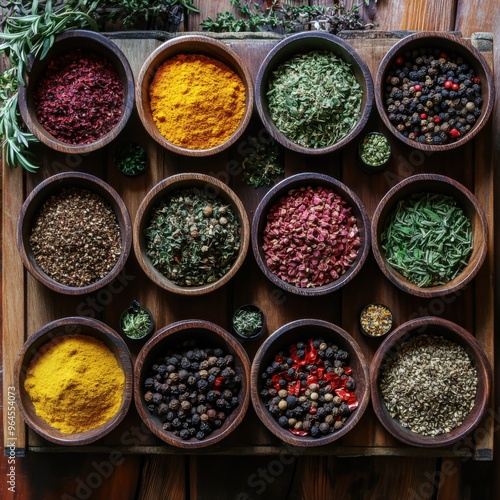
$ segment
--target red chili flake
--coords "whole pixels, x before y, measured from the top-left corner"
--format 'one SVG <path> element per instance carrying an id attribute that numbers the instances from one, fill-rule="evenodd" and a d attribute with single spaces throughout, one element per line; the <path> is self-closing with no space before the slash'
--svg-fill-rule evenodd
<path id="1" fill-rule="evenodd" d="M 309 434 L 308 431 L 297 430 L 295 429 L 290 429 L 290 432 L 295 435 L 300 436 L 307 436 Z"/>
<path id="2" fill-rule="evenodd" d="M 94 142 L 110 131 L 118 122 L 122 114 L 124 99 L 124 89 L 119 75 L 111 63 L 100 55 L 80 49 L 74 49 L 61 55 L 50 62 L 45 72 L 41 77 L 34 91 L 34 102 L 36 115 L 41 125 L 57 139 L 68 144 L 82 145 Z"/>
<path id="3" fill-rule="evenodd" d="M 217 377 L 214 383 L 214 384 L 216 387 L 220 387 L 225 379 L 227 377 L 222 376 L 218 376 L 220 377 Z"/>
<path id="4" fill-rule="evenodd" d="M 402 65 L 404 62 L 404 58 L 401 56 L 400 56 L 395 59 L 395 63 L 398 65 Z"/>
<path id="5" fill-rule="evenodd" d="M 435 123 L 439 123 L 441 121 L 438 115 L 435 115 L 433 118 L 433 122 Z"/>
<path id="6" fill-rule="evenodd" d="M 454 138 L 458 138 L 460 136 L 460 132 L 456 129 L 454 128 L 450 130 L 449 134 Z"/>
<path id="7" fill-rule="evenodd" d="M 472 79 L 473 83 L 478 84 L 480 83 L 480 79 L 477 77 L 473 77 Z"/>

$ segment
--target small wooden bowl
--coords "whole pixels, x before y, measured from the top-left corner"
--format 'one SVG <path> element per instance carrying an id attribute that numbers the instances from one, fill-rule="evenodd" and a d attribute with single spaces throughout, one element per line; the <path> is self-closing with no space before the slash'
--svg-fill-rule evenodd
<path id="1" fill-rule="evenodd" d="M 254 304 L 244 304 L 236 309 L 233 314 L 231 322 L 233 331 L 238 337 L 243 342 L 247 340 L 252 340 L 260 337 L 263 333 L 265 329 L 266 325 L 265 317 L 264 313 L 261 308 Z M 246 334 L 237 327 L 235 323 L 235 316 L 242 311 L 249 312 L 258 313 L 262 321 L 262 325 L 260 329 L 254 333 Z"/>
<path id="2" fill-rule="evenodd" d="M 450 445 L 466 437 L 480 422 L 485 415 L 492 386 L 492 373 L 490 363 L 480 345 L 473 335 L 458 325 L 442 318 L 432 317 L 423 317 L 406 322 L 399 326 L 385 339 L 376 352 L 370 366 L 370 384 L 373 408 L 377 417 L 388 432 L 402 442 L 414 446 L 431 448 Z M 423 333 L 443 337 L 462 346 L 466 351 L 477 371 L 478 385 L 474 407 L 461 425 L 450 432 L 436 436 L 427 436 L 413 432 L 401 425 L 399 421 L 391 417 L 386 407 L 379 384 L 382 371 L 387 360 L 395 356 L 404 343 Z"/>
<path id="3" fill-rule="evenodd" d="M 323 446 L 337 440 L 352 430 L 359 421 L 366 410 L 370 397 L 368 365 L 358 344 L 346 331 L 334 324 L 319 319 L 303 319 L 294 321 L 283 326 L 270 335 L 259 348 L 252 363 L 251 374 L 251 397 L 253 406 L 258 416 L 266 428 L 281 440 L 293 446 L 306 447 Z M 274 359 L 276 354 L 281 350 L 288 352 L 290 346 L 299 341 L 306 342 L 319 336 L 326 341 L 331 341 L 350 354 L 348 364 L 352 369 L 352 375 L 356 383 L 355 393 L 358 400 L 358 406 L 348 418 L 342 428 L 330 434 L 315 438 L 310 436 L 296 436 L 289 431 L 281 427 L 275 419 L 269 412 L 261 398 L 260 393 L 263 387 L 262 372 Z"/>
<path id="4" fill-rule="evenodd" d="M 162 146 L 171 151 L 180 155 L 197 157 L 214 155 L 227 149 L 239 139 L 245 130 L 252 115 L 254 99 L 252 78 L 244 63 L 230 47 L 222 42 L 207 36 L 199 35 L 182 35 L 166 42 L 155 49 L 145 61 L 137 78 L 136 95 L 136 105 L 141 122 L 152 138 Z M 159 131 L 153 119 L 150 106 L 149 88 L 157 70 L 164 62 L 180 54 L 201 54 L 218 60 L 224 63 L 240 77 L 245 87 L 246 95 L 246 101 L 245 112 L 241 122 L 231 137 L 223 143 L 214 147 L 205 149 L 190 149 L 179 146 L 167 140 Z"/>
<path id="5" fill-rule="evenodd" d="M 133 227 L 133 242 L 135 254 L 140 265 L 148 277 L 156 284 L 162 288 L 171 292 L 182 295 L 200 295 L 211 292 L 224 285 L 232 278 L 242 265 L 248 250 L 250 235 L 250 231 L 248 219 L 244 206 L 234 192 L 225 184 L 213 177 L 204 174 L 192 173 L 172 175 L 155 185 L 146 195 L 141 203 L 137 212 Z M 196 187 L 203 189 L 208 189 L 226 202 L 233 210 L 240 222 L 241 230 L 241 236 L 240 248 L 237 258 L 227 273 L 217 281 L 200 286 L 180 286 L 168 279 L 153 266 L 146 252 L 145 231 L 150 211 L 163 197 L 180 189 Z"/>
<path id="6" fill-rule="evenodd" d="M 146 426 L 159 438 L 170 445 L 180 448 L 191 450 L 202 448 L 216 444 L 235 430 L 244 418 L 250 401 L 250 363 L 247 353 L 237 340 L 221 327 L 210 322 L 199 320 L 184 320 L 172 324 L 159 330 L 143 347 L 139 353 L 135 364 L 134 377 L 135 375 L 134 392 L 135 404 L 139 414 Z M 144 382 L 148 375 L 149 370 L 159 357 L 164 356 L 166 351 L 174 348 L 185 341 L 194 341 L 198 347 L 222 348 L 226 354 L 234 356 L 234 366 L 236 373 L 241 379 L 241 388 L 238 395 L 239 405 L 227 417 L 220 428 L 215 430 L 203 440 L 191 439 L 182 439 L 163 429 L 161 421 L 149 412 L 147 404 L 144 400 L 145 389 L 143 388 Z"/>
<path id="7" fill-rule="evenodd" d="M 43 60 L 37 59 L 33 62 L 32 68 L 26 79 L 26 86 L 19 85 L 19 107 L 21 115 L 29 130 L 45 145 L 57 151 L 70 154 L 83 154 L 95 151 L 105 146 L 118 136 L 125 126 L 132 112 L 134 105 L 134 80 L 131 68 L 126 57 L 116 45 L 102 34 L 85 30 L 71 30 L 57 36 L 53 46 Z M 59 140 L 44 128 L 37 118 L 33 99 L 37 83 L 52 60 L 69 50 L 79 48 L 98 54 L 108 59 L 117 71 L 123 84 L 124 100 L 121 117 L 115 127 L 102 137 L 92 143 L 81 145 L 73 145 Z"/>
<path id="8" fill-rule="evenodd" d="M 358 196 L 345 185 L 336 179 L 326 175 L 317 173 L 301 173 L 286 178 L 271 188 L 261 200 L 255 212 L 252 224 L 251 236 L 253 253 L 259 267 L 270 281 L 284 290 L 301 296 L 317 296 L 335 292 L 345 285 L 355 277 L 361 269 L 370 251 L 370 223 L 365 208 Z M 322 286 L 303 288 L 296 286 L 281 279 L 269 269 L 263 249 L 263 233 L 267 220 L 267 215 L 273 204 L 277 202 L 281 197 L 286 195 L 290 189 L 308 186 L 321 186 L 330 189 L 341 197 L 351 208 L 351 213 L 356 217 L 361 243 L 356 259 L 346 272 L 336 280 Z"/>
<path id="9" fill-rule="evenodd" d="M 320 155 L 334 152 L 342 148 L 355 139 L 367 123 L 373 104 L 373 83 L 371 74 L 366 64 L 352 47 L 339 37 L 328 33 L 307 31 L 295 34 L 285 38 L 272 48 L 260 66 L 256 80 L 255 91 L 255 97 L 257 110 L 264 125 L 272 137 L 285 147 L 296 152 L 312 155 Z M 363 95 L 359 120 L 353 129 L 338 142 L 329 146 L 320 148 L 310 148 L 294 143 L 283 134 L 275 125 L 269 110 L 267 95 L 269 76 L 281 65 L 297 55 L 308 53 L 312 51 L 326 51 L 331 52 L 349 64 L 355 76 L 363 90 Z"/>
<path id="10" fill-rule="evenodd" d="M 372 218 L 372 250 L 379 267 L 389 280 L 402 290 L 413 295 L 428 298 L 446 295 L 460 290 L 473 279 L 481 267 L 485 259 L 488 247 L 488 229 L 486 217 L 476 197 L 466 188 L 455 180 L 445 176 L 434 174 L 418 174 L 405 179 L 389 190 L 379 203 Z M 474 246 L 468 264 L 456 278 L 446 284 L 423 288 L 409 281 L 393 268 L 386 260 L 380 241 L 386 218 L 399 201 L 405 199 L 414 194 L 425 193 L 423 192 L 437 193 L 453 197 L 462 208 L 472 224 Z"/>
<path id="11" fill-rule="evenodd" d="M 65 172 L 54 175 L 43 181 L 29 194 L 20 211 L 17 224 L 17 244 L 24 266 L 40 283 L 57 292 L 68 295 L 80 295 L 92 293 L 109 283 L 119 275 L 123 268 L 129 255 L 132 243 L 132 233 L 130 217 L 123 201 L 115 190 L 101 179 L 86 173 Z M 100 280 L 89 285 L 80 287 L 73 287 L 62 284 L 56 281 L 43 272 L 33 256 L 29 241 L 33 221 L 39 209 L 51 196 L 62 191 L 64 189 L 74 187 L 88 190 L 100 196 L 110 204 L 116 215 L 121 233 L 122 250 L 117 262 L 109 274 Z"/>
<path id="12" fill-rule="evenodd" d="M 76 446 L 89 444 L 103 437 L 116 427 L 123 419 L 128 411 L 133 396 L 133 371 L 131 355 L 123 339 L 107 325 L 98 320 L 82 317 L 67 317 L 50 322 L 29 337 L 19 353 L 15 366 L 16 400 L 21 414 L 28 425 L 39 434 L 47 440 L 60 445 Z M 103 342 L 114 354 L 125 375 L 125 385 L 120 408 L 116 415 L 105 423 L 89 431 L 71 434 L 63 433 L 50 425 L 37 415 L 31 399 L 24 388 L 24 384 L 28 367 L 41 348 L 53 340 L 77 333 L 87 335 Z"/>
<path id="13" fill-rule="evenodd" d="M 488 64 L 479 51 L 461 37 L 449 33 L 424 31 L 412 34 L 404 38 L 391 47 L 382 60 L 377 71 L 375 82 L 375 100 L 378 111 L 384 123 L 394 136 L 409 146 L 416 149 L 435 152 L 451 150 L 465 144 L 476 136 L 487 122 L 491 114 L 495 98 L 494 82 L 492 73 Z M 476 75 L 480 80 L 482 87 L 482 94 L 483 102 L 480 116 L 472 127 L 470 131 L 453 143 L 437 145 L 425 144 L 408 138 L 401 134 L 389 119 L 384 99 L 384 92 L 386 75 L 394 60 L 409 51 L 427 47 L 436 48 L 454 53 L 464 58 L 467 63 L 473 68 Z"/>

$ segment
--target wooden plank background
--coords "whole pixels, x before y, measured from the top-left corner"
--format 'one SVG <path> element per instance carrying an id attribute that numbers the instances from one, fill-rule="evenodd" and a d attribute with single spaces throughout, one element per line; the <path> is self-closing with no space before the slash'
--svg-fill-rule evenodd
<path id="1" fill-rule="evenodd" d="M 350 498 L 434 498 L 493 499 L 498 488 L 498 461 L 480 463 L 464 458 L 410 457 L 376 457 L 340 458 L 332 456 L 274 456 L 222 457 L 189 456 L 185 457 L 157 456 L 111 455 L 112 449 L 109 453 L 93 454 L 66 453 L 60 454 L 48 454 L 29 453 L 26 458 L 16 460 L 16 498 L 39 498 L 42 491 L 43 498 L 54 499 L 69 495 L 79 498 L 208 498 L 287 498 L 291 499 Z M 477 31 L 491 31 L 496 36 L 500 35 L 497 10 L 494 0 L 477 3 L 446 0 L 427 2 L 423 0 L 379 0 L 371 11 L 379 29 L 460 30 L 466 37 Z M 221 10 L 228 10 L 228 1 L 221 0 L 212 2 L 198 2 L 202 15 L 190 15 L 186 30 L 198 30 L 198 21 Z M 484 146 L 493 157 L 492 164 L 497 166 L 498 150 L 498 139 Z M 499 137 L 498 105 L 492 122 L 494 138 Z M 5 478 L 8 465 L 4 458 L 1 463 L 1 477 Z M 7 203 L 5 178 L 3 200 Z M 6 491 L 4 482 L 0 487 L 0 491 Z M 495 53 L 497 68 L 499 56 Z M 496 216 L 499 209 L 494 206 Z"/>

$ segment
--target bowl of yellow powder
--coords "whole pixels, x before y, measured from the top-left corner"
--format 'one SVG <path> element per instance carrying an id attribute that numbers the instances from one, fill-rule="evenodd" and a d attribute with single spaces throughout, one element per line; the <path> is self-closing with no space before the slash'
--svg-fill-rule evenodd
<path id="1" fill-rule="evenodd" d="M 84 445 L 95 441 L 106 435 L 121 422 L 128 410 L 132 399 L 133 372 L 131 356 L 124 340 L 112 329 L 98 320 L 82 317 L 67 317 L 50 322 L 29 337 L 18 355 L 15 368 L 17 404 L 24 419 L 31 428 L 47 440 L 62 445 Z"/>
<path id="2" fill-rule="evenodd" d="M 137 78 L 136 93 L 136 103 L 139 116 L 148 133 L 162 146 L 178 154 L 189 156 L 206 156 L 216 154 L 230 147 L 243 133 L 249 122 L 253 107 L 253 88 L 251 76 L 243 62 L 235 52 L 224 43 L 206 36 L 194 35 L 183 35 L 166 42 L 153 51 L 144 63 Z"/>

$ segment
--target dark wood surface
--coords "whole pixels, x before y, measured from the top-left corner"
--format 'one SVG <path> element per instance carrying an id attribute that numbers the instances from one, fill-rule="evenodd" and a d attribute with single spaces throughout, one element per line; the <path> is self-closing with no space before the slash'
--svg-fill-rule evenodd
<path id="1" fill-rule="evenodd" d="M 3 483 L 0 488 L 5 498 L 171 498 L 175 499 L 198 498 L 312 498 L 383 498 L 492 499 L 497 497 L 498 461 L 478 462 L 466 457 L 440 457 L 432 456 L 408 457 L 394 456 L 360 457 L 263 455 L 258 454 L 236 457 L 145 455 L 124 454 L 119 450 L 111 449 L 98 453 L 28 453 L 26 457 L 14 459 L 14 465 L 6 456 L 1 461 Z M 492 31 L 499 36 L 496 3 L 492 0 L 478 4 L 463 0 L 413 1 L 380 0 L 371 10 L 380 29 L 460 30 L 466 36 L 479 31 Z M 479 143 L 472 157 L 484 156 L 496 166 L 499 133 L 498 110 L 496 105 L 490 131 L 494 139 Z M 2 197 L 4 227 L 13 224 L 20 208 L 19 200 L 13 199 L 4 181 Z M 199 19 L 228 8 L 224 0 L 200 3 L 202 16 L 191 16 L 187 29 L 196 30 Z M 23 278 L 22 264 L 18 263 L 2 274 L 2 294 L 19 285 Z M 129 447 L 139 446 L 144 438 L 140 428 L 130 427 L 123 437 Z M 10 335 L 25 326 L 12 322 L 3 332 L 4 339 L 3 348 L 10 343 Z M 494 300 L 488 290 L 478 290 L 475 294 L 476 300 L 487 305 Z M 25 305 L 22 300 L 11 304 L 10 316 L 22 317 Z M 15 495 L 8 492 L 7 474 L 11 466 L 15 467 Z M 3 246 L 12 261 L 17 250 L 13 244 Z M 497 212 L 490 197 L 488 203 L 489 218 Z M 490 418 L 496 431 L 498 413 L 492 410 Z M 20 182 L 22 174 L 18 169 L 9 181 Z M 464 441 L 458 449 L 470 452 L 470 442 Z M 8 409 L 8 395 L 4 394 L 2 401 L 4 411 Z M 457 302 L 449 307 L 467 307 L 463 303 Z M 493 270 L 489 277 L 493 286 Z M 217 319 L 217 314 L 213 312 L 209 316 Z M 290 300 L 292 310 L 295 301 Z"/>

